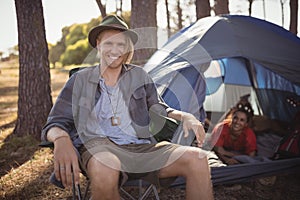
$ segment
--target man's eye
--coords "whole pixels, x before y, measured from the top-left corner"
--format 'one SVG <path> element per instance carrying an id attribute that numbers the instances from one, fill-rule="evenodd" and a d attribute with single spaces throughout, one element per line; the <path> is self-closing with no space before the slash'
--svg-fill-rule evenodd
<path id="1" fill-rule="evenodd" d="M 102 45 L 109 46 L 113 45 L 112 44 L 111 42 L 106 42 Z"/>

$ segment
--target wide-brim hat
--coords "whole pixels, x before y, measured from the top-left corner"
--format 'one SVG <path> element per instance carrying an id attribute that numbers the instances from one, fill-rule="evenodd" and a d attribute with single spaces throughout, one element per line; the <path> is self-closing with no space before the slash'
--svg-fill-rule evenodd
<path id="1" fill-rule="evenodd" d="M 130 38 L 134 45 L 137 42 L 138 38 L 138 34 L 134 31 L 129 29 L 129 28 L 125 21 L 121 17 L 114 15 L 109 15 L 105 17 L 99 25 L 91 29 L 88 35 L 88 39 L 91 46 L 95 48 L 97 44 L 96 41 L 97 38 L 100 33 L 105 30 L 111 30 L 111 29 L 115 30 L 119 30 L 124 32 Z"/>

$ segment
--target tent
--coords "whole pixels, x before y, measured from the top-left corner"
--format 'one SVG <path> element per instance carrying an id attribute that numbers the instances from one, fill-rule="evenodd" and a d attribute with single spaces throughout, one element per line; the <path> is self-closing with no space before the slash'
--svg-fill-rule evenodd
<path id="1" fill-rule="evenodd" d="M 217 122 L 224 113 L 238 101 L 240 97 L 246 94 L 250 94 L 250 99 L 257 115 L 264 115 L 271 119 L 290 122 L 293 116 L 299 111 L 300 93 L 300 38 L 286 30 L 272 23 L 252 17 L 237 15 L 225 15 L 221 16 L 207 17 L 199 20 L 175 34 L 151 57 L 144 67 L 147 72 L 151 75 L 165 101 L 172 107 L 192 113 L 203 121 L 207 113 L 211 113 L 212 121 Z M 253 164 L 243 164 L 236 166 L 217 167 L 212 169 L 213 183 L 231 183 L 246 180 L 250 177 L 256 177 L 285 172 L 299 172 L 300 166 L 300 157 L 290 160 L 272 161 L 267 163 Z"/>

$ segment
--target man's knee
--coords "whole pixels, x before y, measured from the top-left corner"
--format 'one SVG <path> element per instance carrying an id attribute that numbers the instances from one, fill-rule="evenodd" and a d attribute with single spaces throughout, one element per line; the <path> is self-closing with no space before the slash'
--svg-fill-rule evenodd
<path id="1" fill-rule="evenodd" d="M 109 189 L 110 188 L 114 188 L 118 186 L 120 170 L 120 161 L 112 154 L 97 154 L 91 158 L 88 163 L 87 169 L 89 178 L 90 178 L 92 187 L 94 184 L 98 187 Z M 110 162 L 107 162 L 108 158 L 110 158 Z"/>
<path id="2" fill-rule="evenodd" d="M 194 147 L 195 148 L 191 148 L 185 152 L 183 156 L 184 160 L 184 162 L 186 166 L 189 170 L 188 171 L 190 172 L 202 170 L 206 170 L 208 165 L 207 163 L 207 159 L 206 155 L 204 151 L 198 148 Z"/>

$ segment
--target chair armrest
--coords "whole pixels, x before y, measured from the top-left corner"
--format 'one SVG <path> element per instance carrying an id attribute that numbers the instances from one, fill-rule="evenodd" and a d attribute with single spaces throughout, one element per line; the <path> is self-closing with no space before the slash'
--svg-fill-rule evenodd
<path id="1" fill-rule="evenodd" d="M 41 147 L 53 148 L 54 147 L 54 143 L 52 142 L 47 141 L 43 141 L 38 145 Z"/>

